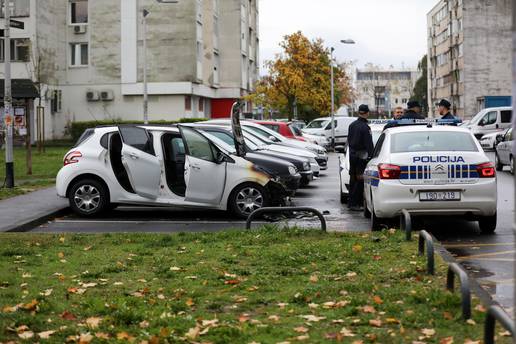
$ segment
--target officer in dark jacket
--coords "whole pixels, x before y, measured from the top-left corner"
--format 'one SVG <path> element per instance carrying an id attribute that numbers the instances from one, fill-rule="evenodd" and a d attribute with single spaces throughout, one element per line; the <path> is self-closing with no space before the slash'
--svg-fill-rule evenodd
<path id="1" fill-rule="evenodd" d="M 359 118 L 349 126 L 348 137 L 348 151 L 350 162 L 350 189 L 348 207 L 353 211 L 363 211 L 364 178 L 363 176 L 368 161 L 372 157 L 373 149 L 374 149 L 371 130 L 368 124 L 369 110 L 368 105 L 359 105 Z"/>
<path id="2" fill-rule="evenodd" d="M 438 104 L 439 114 L 442 116 L 441 119 L 446 120 L 455 120 L 456 118 L 450 111 L 451 106 L 450 102 L 445 99 L 442 99 Z"/>

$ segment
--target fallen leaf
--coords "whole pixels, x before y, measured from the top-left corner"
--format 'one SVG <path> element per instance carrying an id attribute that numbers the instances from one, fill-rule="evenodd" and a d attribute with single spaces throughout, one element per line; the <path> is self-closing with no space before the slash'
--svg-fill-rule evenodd
<path id="1" fill-rule="evenodd" d="M 277 322 L 280 320 L 280 317 L 276 315 L 272 315 L 268 317 L 269 320 Z"/>
<path id="2" fill-rule="evenodd" d="M 33 337 L 34 337 L 34 333 L 31 331 L 24 331 L 26 332 L 19 333 L 18 336 L 19 338 L 24 339 L 29 339 Z"/>
<path id="3" fill-rule="evenodd" d="M 308 328 L 301 326 L 299 327 L 294 328 L 294 331 L 298 333 L 306 333 L 310 330 Z"/>
<path id="4" fill-rule="evenodd" d="M 350 278 L 352 277 L 356 277 L 357 275 L 357 273 L 355 272 L 348 272 L 346 275 L 346 277 Z"/>
<path id="5" fill-rule="evenodd" d="M 88 251 L 92 249 L 93 246 L 88 246 L 83 249 L 84 251 Z"/>
<path id="6" fill-rule="evenodd" d="M 77 319 L 75 315 L 67 311 L 65 311 L 59 316 L 63 319 L 67 320 L 72 321 Z"/>
<path id="7" fill-rule="evenodd" d="M 5 306 L 2 308 L 2 312 L 7 313 L 13 313 L 17 311 L 19 307 L 18 305 L 14 306 Z"/>
<path id="8" fill-rule="evenodd" d="M 343 327 L 340 332 L 340 334 L 341 334 L 345 337 L 353 337 L 356 335 L 353 332 L 344 327 Z"/>
<path id="9" fill-rule="evenodd" d="M 93 282 L 91 283 L 83 283 L 80 285 L 84 288 L 90 288 L 95 287 L 99 284 Z"/>
<path id="10" fill-rule="evenodd" d="M 310 338 L 309 335 L 303 335 L 295 337 L 296 340 L 299 341 L 304 341 L 309 339 Z"/>
<path id="11" fill-rule="evenodd" d="M 161 328 L 160 331 L 160 337 L 165 338 L 169 337 L 171 333 L 169 329 L 167 328 Z"/>
<path id="12" fill-rule="evenodd" d="M 398 319 L 394 318 L 387 318 L 386 321 L 386 323 L 391 324 L 398 324 L 401 322 Z"/>
<path id="13" fill-rule="evenodd" d="M 309 322 L 320 322 L 318 321 L 323 320 L 327 318 L 325 317 L 320 317 L 313 315 L 302 315 L 301 318 L 303 318 Z"/>
<path id="14" fill-rule="evenodd" d="M 185 303 L 187 306 L 191 307 L 196 304 L 195 303 L 193 300 L 193 299 L 190 298 L 189 297 Z"/>
<path id="15" fill-rule="evenodd" d="M 480 344 L 481 342 L 480 340 L 476 341 L 470 340 L 471 339 L 466 339 L 464 342 L 464 344 Z"/>
<path id="16" fill-rule="evenodd" d="M 377 304 L 383 304 L 383 300 L 378 296 L 374 296 L 373 299 L 373 301 Z"/>
<path id="17" fill-rule="evenodd" d="M 374 307 L 372 306 L 367 305 L 363 307 L 362 306 L 362 311 L 365 313 L 376 313 L 376 311 Z"/>
<path id="18" fill-rule="evenodd" d="M 54 330 L 48 330 L 50 331 L 45 331 L 38 333 L 38 336 L 42 339 L 49 339 L 52 334 L 56 333 L 56 331 Z"/>
<path id="19" fill-rule="evenodd" d="M 425 328 L 421 330 L 421 332 L 424 336 L 429 337 L 434 336 L 436 332 L 434 329 L 427 329 Z"/>
<path id="20" fill-rule="evenodd" d="M 310 281 L 310 282 L 314 283 L 318 282 L 319 279 L 317 275 L 311 275 L 309 279 Z"/>
<path id="21" fill-rule="evenodd" d="M 453 344 L 454 342 L 454 338 L 452 337 L 448 337 L 441 339 L 439 342 L 439 344 Z"/>
<path id="22" fill-rule="evenodd" d="M 443 317 L 447 320 L 452 320 L 453 318 L 452 314 L 448 312 L 444 312 L 443 315 Z"/>
<path id="23" fill-rule="evenodd" d="M 382 321 L 378 319 L 372 319 L 370 320 L 369 321 L 369 325 L 370 325 L 374 327 L 381 327 L 382 325 Z"/>
<path id="24" fill-rule="evenodd" d="M 200 328 L 197 326 L 193 328 L 190 328 L 186 334 L 185 335 L 188 339 L 193 340 L 197 338 L 199 336 L 200 332 Z"/>
<path id="25" fill-rule="evenodd" d="M 110 335 L 108 333 L 98 332 L 99 333 L 95 333 L 95 337 L 101 339 L 110 339 Z"/>
<path id="26" fill-rule="evenodd" d="M 91 317 L 86 319 L 86 323 L 89 328 L 93 329 L 97 328 L 102 320 L 102 318 L 98 317 Z"/>
<path id="27" fill-rule="evenodd" d="M 468 319 L 466 322 L 467 324 L 472 325 L 476 325 L 476 322 L 472 319 Z"/>
<path id="28" fill-rule="evenodd" d="M 21 308 L 25 310 L 32 311 L 36 310 L 38 303 L 38 301 L 36 300 L 32 300 L 31 302 L 22 305 Z"/>
<path id="29" fill-rule="evenodd" d="M 59 240 L 62 244 L 63 243 L 65 242 L 65 237 L 60 237 Z"/>
<path id="30" fill-rule="evenodd" d="M 361 252 L 363 247 L 362 246 L 357 244 L 357 245 L 352 246 L 352 251 L 356 253 L 357 253 Z"/>
<path id="31" fill-rule="evenodd" d="M 66 256 L 65 255 L 63 252 L 59 252 L 58 255 L 59 258 L 62 259 Z"/>
<path id="32" fill-rule="evenodd" d="M 505 332 L 501 332 L 500 331 L 499 336 L 504 337 L 510 337 L 512 336 L 510 332 L 508 331 L 503 331 Z"/>
<path id="33" fill-rule="evenodd" d="M 288 307 L 288 303 L 279 303 L 277 304 L 280 309 L 284 309 L 287 305 Z"/>
<path id="34" fill-rule="evenodd" d="M 134 337 L 133 337 L 126 332 L 124 330 L 123 332 L 117 333 L 117 339 L 120 340 L 125 340 L 130 341 L 134 340 Z"/>
<path id="35" fill-rule="evenodd" d="M 170 268 L 170 271 L 181 271 L 182 269 L 178 267 L 174 266 Z"/>
<path id="36" fill-rule="evenodd" d="M 312 309 L 316 309 L 320 306 L 319 305 L 314 303 L 310 303 L 309 302 L 308 307 Z"/>
<path id="37" fill-rule="evenodd" d="M 54 289 L 45 289 L 47 290 L 43 290 L 45 291 L 38 293 L 42 296 L 50 296 L 52 294 L 53 290 Z"/>
<path id="38" fill-rule="evenodd" d="M 233 280 L 227 280 L 223 283 L 226 285 L 235 285 L 240 283 L 240 281 L 236 279 L 231 279 Z"/>

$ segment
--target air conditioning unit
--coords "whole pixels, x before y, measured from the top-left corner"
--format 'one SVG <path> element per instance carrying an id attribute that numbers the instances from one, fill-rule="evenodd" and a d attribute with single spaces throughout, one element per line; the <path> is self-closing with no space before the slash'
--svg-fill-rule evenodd
<path id="1" fill-rule="evenodd" d="M 101 90 L 100 96 L 103 101 L 110 101 L 114 100 L 114 94 L 112 90 L 103 90 L 102 92 Z"/>
<path id="2" fill-rule="evenodd" d="M 99 92 L 94 90 L 90 90 L 86 92 L 86 95 L 87 101 L 99 101 L 100 99 Z"/>
<path id="3" fill-rule="evenodd" d="M 85 34 L 87 31 L 87 26 L 85 25 L 77 25 L 79 26 L 74 26 L 74 33 L 77 34 Z"/>

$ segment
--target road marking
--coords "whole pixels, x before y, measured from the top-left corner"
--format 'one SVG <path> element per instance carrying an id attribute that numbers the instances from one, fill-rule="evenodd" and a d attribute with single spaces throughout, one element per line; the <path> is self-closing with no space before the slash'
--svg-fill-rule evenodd
<path id="1" fill-rule="evenodd" d="M 475 255 L 463 256 L 457 257 L 457 259 L 463 260 L 470 259 L 474 259 L 478 258 L 489 257 L 498 255 L 507 254 L 516 253 L 516 251 L 515 250 L 511 250 L 509 251 L 504 251 L 489 253 Z"/>
<path id="2" fill-rule="evenodd" d="M 478 244 L 474 243 L 472 244 L 449 244 L 451 245 L 444 244 L 444 247 L 447 248 L 453 248 L 472 247 L 484 247 L 503 246 L 514 246 L 514 243 L 505 243 L 485 244 Z"/>

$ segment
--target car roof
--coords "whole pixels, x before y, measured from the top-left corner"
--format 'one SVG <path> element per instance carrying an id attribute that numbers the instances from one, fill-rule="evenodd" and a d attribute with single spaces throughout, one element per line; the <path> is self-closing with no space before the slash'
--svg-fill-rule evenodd
<path id="1" fill-rule="evenodd" d="M 437 131 L 445 131 L 454 132 L 471 133 L 470 129 L 453 126 L 447 125 L 434 125 L 430 127 L 426 125 L 401 125 L 403 126 L 392 127 L 385 130 L 387 134 L 388 133 L 392 134 L 406 132 L 414 132 Z"/>

